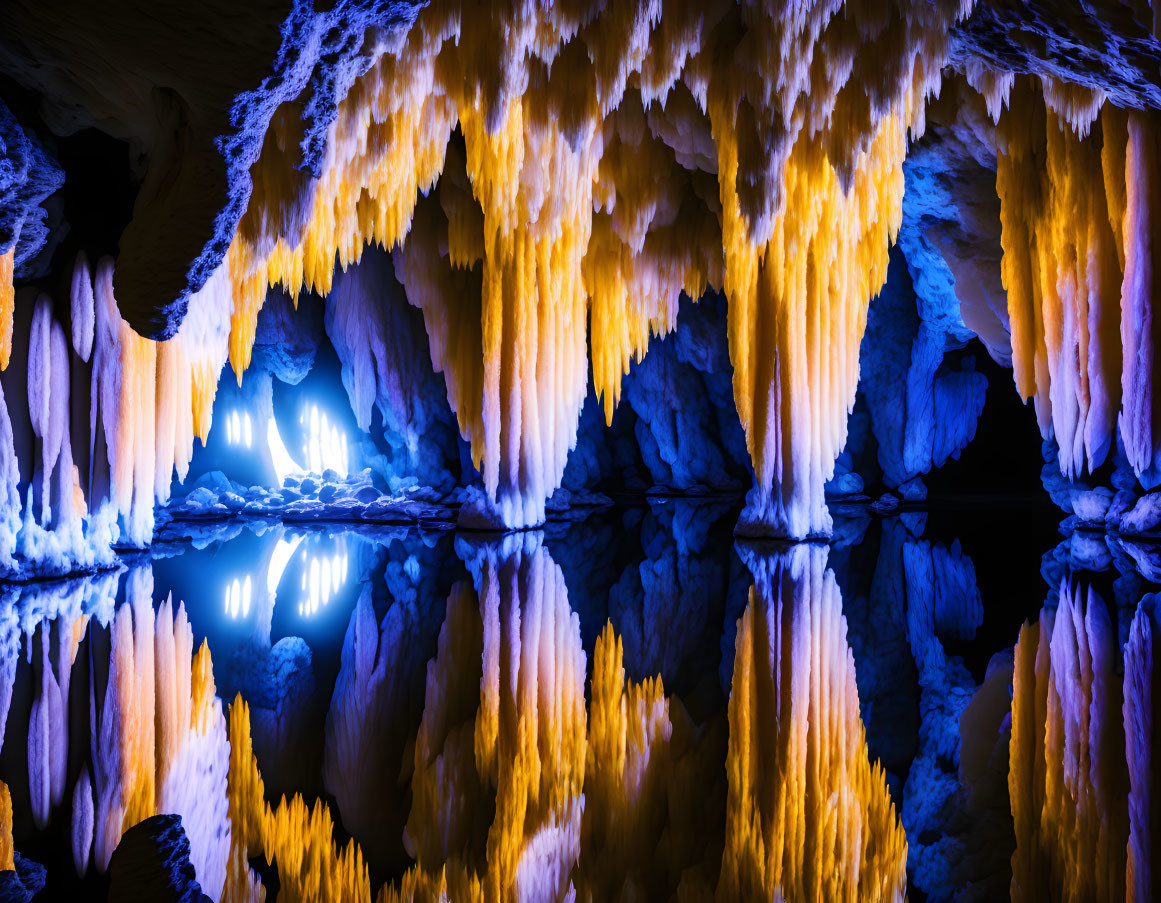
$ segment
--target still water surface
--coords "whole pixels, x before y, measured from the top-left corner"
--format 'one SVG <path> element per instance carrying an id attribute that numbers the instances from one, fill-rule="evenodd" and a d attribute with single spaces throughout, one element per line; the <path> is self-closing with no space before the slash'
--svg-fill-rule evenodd
<path id="1" fill-rule="evenodd" d="M 1151 879 L 1152 637 L 1159 629 L 1146 568 L 1102 536 L 1062 538 L 1052 516 L 1032 510 L 960 510 L 842 518 L 833 544 L 736 544 L 731 504 L 669 499 L 605 510 L 585 520 L 503 538 L 435 531 L 240 524 L 193 528 L 112 572 L 80 580 L 3 588 L 0 708 L 5 726 L 0 775 L 9 790 L 17 876 L 35 886 L 35 862 L 46 867 L 44 899 L 106 895 L 109 864 L 125 830 L 154 813 L 180 813 L 197 882 L 212 899 L 247 899 L 264 883 L 269 898 L 429 896 L 554 899 L 576 890 L 578 899 L 770 898 L 779 885 L 786 899 L 1021 898 L 1034 886 L 1057 898 L 1124 899 Z"/>

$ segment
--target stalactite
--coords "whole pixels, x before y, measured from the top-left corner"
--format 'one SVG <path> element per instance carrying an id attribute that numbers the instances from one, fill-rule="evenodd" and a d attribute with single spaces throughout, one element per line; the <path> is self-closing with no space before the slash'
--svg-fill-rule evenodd
<path id="1" fill-rule="evenodd" d="M 0 532 L 0 564 L 10 573 L 66 573 L 73 569 L 111 563 L 110 544 L 118 539 L 141 547 L 152 541 L 155 505 L 167 502 L 174 477 L 183 481 L 193 455 L 195 435 L 204 442 L 208 436 L 217 381 L 227 355 L 228 319 L 232 296 L 227 270 L 223 266 L 190 301 L 188 314 L 174 339 L 161 344 L 138 336 L 120 316 L 113 290 L 113 260 L 103 257 L 92 271 L 84 254 L 79 254 L 72 272 L 70 295 L 71 341 L 55 314 L 51 297 L 42 294 L 35 303 L 28 340 L 28 384 L 31 427 L 38 441 L 39 461 L 27 463 L 34 474 L 33 505 L 9 504 L 3 511 L 10 524 Z M 16 498 L 19 471 L 7 406 L 0 414 L 0 493 Z M 91 379 L 88 399 L 89 436 L 70 436 L 70 371 L 91 372 Z M 73 460 L 89 461 L 89 472 L 81 475 Z M 87 441 L 88 449 L 73 450 L 73 442 Z"/>
<path id="2" fill-rule="evenodd" d="M 750 553 L 748 562 L 756 582 L 738 629 L 729 710 L 728 796 L 725 847 L 717 900 L 904 900 L 906 885 L 906 840 L 887 791 L 882 766 L 869 762 L 859 710 L 853 658 L 846 640 L 846 623 L 833 573 L 826 569 L 826 548 L 799 544 L 786 550 Z"/>
<path id="3" fill-rule="evenodd" d="M 759 480 L 744 528 L 800 536 L 828 531 L 821 488 L 844 441 L 867 302 L 885 278 L 887 247 L 898 229 L 906 130 L 922 126 L 924 96 L 937 85 L 950 25 L 971 3 L 909 4 L 845 12 L 828 5 L 792 19 L 716 5 L 707 12 L 641 2 L 601 13 L 553 10 L 493 14 L 450 1 L 429 5 L 397 47 L 374 46 L 375 60 L 339 107 L 324 172 L 314 179 L 298 170 L 299 109 L 287 103 L 274 118 L 253 174 L 255 193 L 230 249 L 229 270 L 235 293 L 229 355 L 241 379 L 266 283 L 328 292 L 334 266 L 357 261 L 365 243 L 404 244 L 396 265 L 412 301 L 425 310 L 434 358 L 484 479 L 486 501 L 469 506 L 464 520 L 519 528 L 543 521 L 545 500 L 559 484 L 586 389 L 587 347 L 593 345 L 593 379 L 611 421 L 622 377 L 655 335 L 672 329 L 679 295 L 724 282 L 730 300 L 736 399 Z M 408 236 L 419 190 L 430 190 L 445 168 L 439 192 L 449 224 Z M 481 342 L 449 338 L 441 320 L 481 322 Z M 447 141 L 457 123 L 464 143 L 464 179 Z M 739 44 L 718 63 L 700 50 L 717 40 Z M 845 61 L 825 78 L 811 69 L 815 57 Z M 757 47 L 782 47 L 776 74 Z M 479 311 L 473 310 L 479 263 Z"/>
<path id="4" fill-rule="evenodd" d="M 12 831 L 13 823 L 13 815 L 11 795 L 8 785 L 0 780 L 0 871 L 7 871 L 14 870 L 14 852 Z"/>
<path id="5" fill-rule="evenodd" d="M 1106 104 L 1097 116 L 1099 98 L 1084 100 L 1046 83 L 1042 97 L 1028 78 L 1019 78 L 1013 90 L 1008 112 L 1001 118 L 998 131 L 997 188 L 1001 201 L 1003 258 L 1002 271 L 1012 327 L 1013 366 L 1017 389 L 1025 400 L 1033 398 L 1042 435 L 1056 439 L 1062 473 L 1071 480 L 1102 465 L 1119 436 L 1131 467 L 1149 485 L 1161 475 L 1161 432 L 1152 425 L 1161 417 L 1152 384 L 1158 325 L 1153 320 L 1154 268 L 1150 239 L 1152 210 L 1157 206 L 1157 126 L 1153 112 L 1122 111 Z"/>

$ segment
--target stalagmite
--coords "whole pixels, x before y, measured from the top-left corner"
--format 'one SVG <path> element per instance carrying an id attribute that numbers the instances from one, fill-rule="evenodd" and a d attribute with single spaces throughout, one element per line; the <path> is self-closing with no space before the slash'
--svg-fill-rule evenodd
<path id="1" fill-rule="evenodd" d="M 869 762 L 859 710 L 853 659 L 846 641 L 846 624 L 833 574 L 826 567 L 826 548 L 801 544 L 784 550 L 748 554 L 755 582 L 738 629 L 729 710 L 728 798 L 726 836 L 717 900 L 904 900 L 906 887 L 906 840 L 891 803 L 881 766 Z"/>

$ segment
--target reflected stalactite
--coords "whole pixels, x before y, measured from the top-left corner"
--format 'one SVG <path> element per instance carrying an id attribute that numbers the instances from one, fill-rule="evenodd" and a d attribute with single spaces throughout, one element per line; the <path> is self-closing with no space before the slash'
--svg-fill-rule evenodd
<path id="1" fill-rule="evenodd" d="M 319 799 L 310 807 L 299 793 L 288 800 L 284 795 L 275 807 L 266 803 L 264 785 L 251 744 L 249 707 L 239 695 L 230 706 L 229 820 L 231 831 L 224 900 L 248 900 L 265 897 L 247 860 L 258 855 L 277 865 L 280 884 L 279 898 L 290 901 L 325 900 L 370 901 L 370 878 L 359 845 L 353 839 L 341 846 L 333 840 L 334 822 L 327 803 Z"/>
<path id="2" fill-rule="evenodd" d="M 771 551 L 747 549 L 746 556 L 755 579 L 749 605 L 738 625 L 729 712 L 730 734 L 727 768 L 729 787 L 724 855 L 716 899 L 855 900 L 903 900 L 906 888 L 906 839 L 889 797 L 881 766 L 868 761 L 851 653 L 839 594 L 822 546 L 799 545 Z"/>
<path id="3" fill-rule="evenodd" d="M 658 849 L 664 830 L 687 832 L 689 825 L 667 825 L 667 808 L 672 770 L 670 751 L 673 730 L 669 705 L 660 676 L 637 683 L 626 681 L 621 640 L 608 623 L 595 645 L 587 757 L 581 864 L 578 877 L 578 892 L 582 899 L 612 899 L 634 889 L 656 899 L 670 877 L 664 850 Z"/>
<path id="4" fill-rule="evenodd" d="M 424 714 L 417 741 L 412 805 L 405 842 L 418 862 L 397 887 L 384 888 L 380 899 L 459 899 L 502 900 L 605 899 L 635 893 L 650 899 L 670 899 L 680 885 L 697 900 L 712 897 L 714 870 L 705 868 L 706 847 L 713 848 L 703 829 L 715 823 L 712 811 L 723 748 L 713 727 L 698 733 L 679 703 L 666 698 L 660 679 L 626 681 L 621 642 L 608 624 L 595 646 L 589 717 L 584 714 L 584 662 L 577 617 L 569 608 L 560 570 L 534 535 L 460 546 L 474 573 L 476 589 L 462 582 L 453 587 L 436 654 L 429 667 Z M 708 793 L 690 801 L 683 791 L 692 782 L 701 784 Z M 670 707 L 680 712 L 675 727 Z"/>
<path id="5" fill-rule="evenodd" d="M 1124 679 L 1117 676 L 1118 643 L 1107 606 L 1096 592 L 1063 582 L 1056 607 L 1043 609 L 1038 625 L 1024 625 L 1015 649 L 1009 789 L 1017 845 L 1012 860 L 1012 900 L 1114 901 L 1149 898 L 1126 894 L 1126 860 L 1130 823 L 1128 807 L 1129 776 L 1126 764 L 1126 728 L 1122 718 L 1123 688 L 1153 677 L 1142 669 L 1143 662 L 1126 657 Z M 1133 691 L 1123 702 L 1127 713 L 1143 696 Z"/>
<path id="6" fill-rule="evenodd" d="M 128 576 L 127 600 L 117 612 L 110 630 L 111 649 L 106 687 L 102 701 L 93 700 L 93 750 L 96 834 L 93 852 L 97 867 L 104 870 L 124 830 L 157 813 L 174 813 L 182 816 L 199 882 L 210 895 L 218 897 L 225 880 L 230 838 L 226 793 L 228 758 L 224 716 L 215 689 L 208 645 L 203 644 L 194 655 L 192 633 L 183 604 L 175 612 L 168 598 L 153 612 L 151 572 L 139 569 Z"/>
<path id="7" fill-rule="evenodd" d="M 421 614 L 416 607 L 400 600 L 392 604 L 380 623 L 376 623 L 370 584 L 365 584 L 350 620 L 343 643 L 340 669 L 326 722 L 326 744 L 323 765 L 323 783 L 335 799 L 344 829 L 359 839 L 369 864 L 399 872 L 407 863 L 401 841 L 406 816 L 408 763 L 404 761 L 405 748 L 420 715 L 424 655 Z"/>
<path id="8" fill-rule="evenodd" d="M 1126 875 L 1126 890 L 1129 899 L 1141 900 L 1156 899 L 1161 892 L 1161 877 L 1155 870 L 1161 862 L 1161 806 L 1154 806 L 1156 787 L 1160 786 L 1155 727 L 1161 720 L 1161 675 L 1154 665 L 1154 649 L 1161 638 L 1161 616 L 1156 595 L 1148 595 L 1141 601 L 1132 622 L 1125 654 L 1123 693 L 1123 710 L 1129 783 L 1128 811 L 1129 829 Z"/>

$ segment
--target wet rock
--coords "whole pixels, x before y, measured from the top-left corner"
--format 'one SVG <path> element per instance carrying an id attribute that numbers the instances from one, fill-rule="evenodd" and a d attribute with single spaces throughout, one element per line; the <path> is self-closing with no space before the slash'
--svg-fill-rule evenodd
<path id="1" fill-rule="evenodd" d="M 1082 523 L 1093 524 L 1099 524 L 1104 522 L 1113 498 L 1113 491 L 1105 487 L 1097 487 L 1093 489 L 1079 489 L 1072 494 L 1072 511 Z"/>
<path id="2" fill-rule="evenodd" d="M 109 903 L 202 903 L 209 900 L 196 880 L 195 869 L 189 858 L 190 846 L 179 815 L 158 815 L 146 819 L 125 832 L 109 862 Z"/>
<path id="3" fill-rule="evenodd" d="M 43 888 L 46 882 L 47 873 L 44 866 L 28 859 L 17 852 L 14 855 L 15 870 L 0 872 L 0 900 L 4 903 L 25 903 L 34 899 Z"/>
<path id="4" fill-rule="evenodd" d="M 1121 532 L 1133 535 L 1138 535 L 1156 532 L 1161 528 L 1161 491 L 1143 496 L 1139 499 L 1130 511 L 1121 518 L 1120 526 Z"/>
<path id="5" fill-rule="evenodd" d="M 1119 489 L 1114 496 L 1105 515 L 1106 524 L 1115 529 L 1119 529 L 1123 515 L 1132 509 L 1136 503 L 1137 499 L 1136 493 L 1123 489 Z"/>

